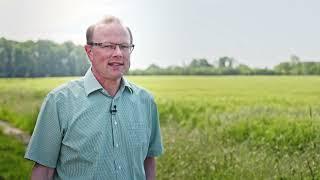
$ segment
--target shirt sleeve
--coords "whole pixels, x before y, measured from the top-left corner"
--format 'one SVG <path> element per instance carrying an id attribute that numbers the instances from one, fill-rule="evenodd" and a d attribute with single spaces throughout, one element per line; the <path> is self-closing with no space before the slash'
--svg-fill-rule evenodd
<path id="1" fill-rule="evenodd" d="M 56 101 L 53 94 L 48 94 L 43 103 L 40 110 L 34 130 L 25 154 L 25 158 L 36 162 L 44 166 L 52 168 L 56 168 L 56 165 L 60 150 L 62 135 L 59 119 Z"/>
<path id="2" fill-rule="evenodd" d="M 163 152 L 163 148 L 161 134 L 159 121 L 159 117 L 156 103 L 155 103 L 153 98 L 152 97 L 151 108 L 151 116 L 152 120 L 151 129 L 151 133 L 149 147 L 147 155 L 149 157 L 153 157 L 161 155 Z"/>

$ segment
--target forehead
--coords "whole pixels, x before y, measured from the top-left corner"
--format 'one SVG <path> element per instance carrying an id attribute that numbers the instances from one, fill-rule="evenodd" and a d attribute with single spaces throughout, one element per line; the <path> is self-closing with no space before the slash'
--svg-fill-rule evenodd
<path id="1" fill-rule="evenodd" d="M 98 42 L 104 42 L 123 43 L 129 43 L 130 39 L 127 29 L 122 25 L 119 23 L 110 23 L 108 24 L 99 24 L 95 27 L 93 35 L 93 41 Z"/>

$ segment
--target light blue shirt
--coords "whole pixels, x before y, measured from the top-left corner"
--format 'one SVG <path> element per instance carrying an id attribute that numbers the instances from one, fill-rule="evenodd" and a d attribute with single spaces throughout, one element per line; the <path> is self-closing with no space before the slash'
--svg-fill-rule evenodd
<path id="1" fill-rule="evenodd" d="M 120 88 L 114 97 L 109 96 L 93 75 L 90 68 L 84 77 L 78 80 L 71 81 L 55 89 L 48 94 L 43 103 L 40 111 L 34 131 L 26 152 L 25 157 L 26 158 L 48 167 L 56 168 L 54 179 L 74 179 L 78 180 L 83 179 L 117 179 L 121 180 L 130 179 L 145 179 L 144 163 L 145 157 L 150 157 L 159 156 L 163 151 L 161 139 L 157 107 L 152 96 L 145 90 L 122 78 Z"/>

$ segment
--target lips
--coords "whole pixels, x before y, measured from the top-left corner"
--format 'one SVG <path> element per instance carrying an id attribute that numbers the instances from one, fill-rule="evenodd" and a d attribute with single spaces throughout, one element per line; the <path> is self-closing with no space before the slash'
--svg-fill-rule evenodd
<path id="1" fill-rule="evenodd" d="M 109 62 L 108 65 L 111 66 L 120 66 L 124 65 L 124 63 L 118 62 Z"/>

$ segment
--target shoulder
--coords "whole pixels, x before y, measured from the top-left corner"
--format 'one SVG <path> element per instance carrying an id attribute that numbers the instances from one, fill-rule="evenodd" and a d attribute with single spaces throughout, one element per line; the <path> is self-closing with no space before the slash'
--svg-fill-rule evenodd
<path id="1" fill-rule="evenodd" d="M 132 90 L 133 94 L 139 96 L 140 98 L 147 99 L 153 101 L 154 101 L 154 97 L 152 93 L 148 90 L 147 89 L 136 84 L 127 80 L 128 85 L 132 88 Z"/>
<path id="2" fill-rule="evenodd" d="M 69 81 L 57 87 L 52 90 L 47 94 L 47 98 L 52 98 L 57 101 L 59 101 L 67 98 L 69 99 L 76 98 L 80 96 L 85 94 L 84 90 L 83 79 L 84 78 L 80 78 L 78 79 Z"/>

